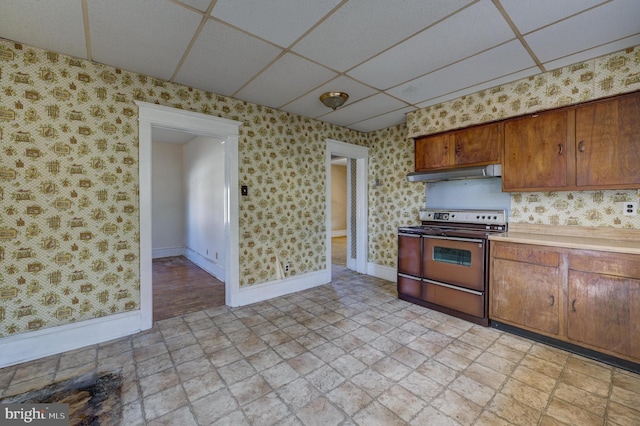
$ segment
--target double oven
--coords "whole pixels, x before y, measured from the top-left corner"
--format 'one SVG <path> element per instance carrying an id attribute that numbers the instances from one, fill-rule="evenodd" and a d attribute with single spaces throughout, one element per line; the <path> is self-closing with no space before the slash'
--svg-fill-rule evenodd
<path id="1" fill-rule="evenodd" d="M 489 325 L 487 284 L 489 275 L 488 237 L 491 233 L 506 232 L 507 226 L 505 210 L 446 210 L 426 209 L 420 211 L 421 226 L 400 227 L 398 231 L 398 264 L 397 289 L 399 298 L 485 326 Z"/>

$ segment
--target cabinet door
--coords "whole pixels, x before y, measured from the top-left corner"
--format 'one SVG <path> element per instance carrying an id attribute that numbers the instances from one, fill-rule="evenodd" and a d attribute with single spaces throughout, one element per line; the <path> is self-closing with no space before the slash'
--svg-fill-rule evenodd
<path id="1" fill-rule="evenodd" d="M 567 154 L 568 126 L 568 110 L 562 110 L 543 113 L 506 122 L 504 130 L 503 190 L 508 191 L 544 189 L 561 189 L 569 185 Z"/>
<path id="2" fill-rule="evenodd" d="M 490 164 L 500 163 L 501 159 L 501 153 L 499 135 L 499 124 L 493 124 L 474 127 L 456 132 L 452 135 L 455 153 L 455 165 Z"/>
<path id="3" fill-rule="evenodd" d="M 640 320 L 637 314 L 640 304 L 640 280 L 586 272 L 570 270 L 569 274 L 568 303 L 568 337 L 574 341 L 594 346 L 608 351 L 625 355 L 640 359 L 640 346 L 638 334 L 640 327 Z"/>
<path id="4" fill-rule="evenodd" d="M 577 170 L 577 186 L 585 186 L 628 185 L 636 188 L 640 182 L 640 113 L 640 93 L 635 95 L 623 97 L 579 107 L 576 112 Z"/>
<path id="5" fill-rule="evenodd" d="M 450 148 L 451 134 L 441 134 L 443 135 L 428 136 L 415 140 L 415 170 L 418 171 L 449 167 L 453 164 L 452 151 Z"/>
<path id="6" fill-rule="evenodd" d="M 398 259 L 397 272 L 417 277 L 421 277 L 422 249 L 422 239 L 420 235 L 404 234 L 398 234 Z"/>
<path id="7" fill-rule="evenodd" d="M 491 267 L 490 300 L 490 319 L 502 320 L 548 334 L 556 335 L 559 333 L 560 313 L 559 293 L 561 280 L 558 267 L 539 265 L 502 259 L 493 259 Z"/>

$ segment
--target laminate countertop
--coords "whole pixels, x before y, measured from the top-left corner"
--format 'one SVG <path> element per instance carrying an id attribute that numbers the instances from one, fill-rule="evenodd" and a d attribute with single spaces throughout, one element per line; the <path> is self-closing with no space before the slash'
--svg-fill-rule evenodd
<path id="1" fill-rule="evenodd" d="M 516 224 L 509 224 L 509 232 L 494 234 L 489 235 L 489 241 L 498 241 L 574 249 L 592 250 L 623 253 L 640 255 L 640 230 L 611 228 L 596 228 L 567 226 Z"/>

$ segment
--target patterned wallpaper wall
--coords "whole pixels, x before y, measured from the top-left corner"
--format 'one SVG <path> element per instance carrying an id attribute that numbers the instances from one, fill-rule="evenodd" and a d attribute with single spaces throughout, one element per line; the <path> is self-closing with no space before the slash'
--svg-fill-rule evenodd
<path id="1" fill-rule="evenodd" d="M 491 121 L 633 91 L 640 90 L 640 45 L 622 51 L 479 92 L 410 113 L 407 117 L 408 137 L 414 137 Z M 640 229 L 640 216 L 631 217 L 621 215 L 620 201 L 639 201 L 638 190 L 622 190 L 618 191 L 595 191 L 545 192 L 512 194 L 510 222 L 557 225 L 604 226 Z"/>
<path id="2" fill-rule="evenodd" d="M 179 85 L 0 39 L 0 283 L 0 337 L 138 309 L 139 305 L 138 129 L 136 99 L 242 121 L 239 144 L 239 183 L 249 185 L 250 196 L 240 199 L 240 260 L 241 286 L 275 280 L 275 256 L 291 265 L 292 275 L 324 269 L 325 177 L 325 137 L 366 146 L 366 134 Z"/>

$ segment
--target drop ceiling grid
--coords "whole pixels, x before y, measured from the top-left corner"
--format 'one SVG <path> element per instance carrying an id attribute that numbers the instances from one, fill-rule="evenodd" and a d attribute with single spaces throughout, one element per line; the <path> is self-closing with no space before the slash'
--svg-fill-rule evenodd
<path id="1" fill-rule="evenodd" d="M 91 35 L 92 57 L 95 61 L 107 64 L 117 64 L 122 68 L 167 80 L 172 76 L 202 19 L 202 15 L 170 2 L 155 2 L 151 8 L 146 2 L 123 0 L 111 0 L 107 2 L 100 0 L 88 0 L 89 24 Z"/>
<path id="2" fill-rule="evenodd" d="M 399 111 L 422 107 L 540 72 L 513 32 L 519 32 L 545 68 L 552 69 L 590 59 L 640 44 L 640 0 L 535 0 L 364 0 L 281 0 L 267 3 L 250 0 L 109 0 L 87 0 L 90 40 L 86 39 L 81 2 L 42 2 L 38 0 L 3 0 L 0 9 L 0 37 L 78 57 L 87 58 L 119 68 L 163 79 L 173 78 L 175 82 L 341 125 L 372 131 L 387 126 L 391 117 L 399 117 L 395 125 L 404 121 Z M 336 111 L 327 110 L 318 100 L 319 93 L 338 89 L 351 94 L 347 105 Z M 202 31 L 194 37 L 206 11 L 214 7 Z M 514 23 L 514 30 L 509 27 L 506 17 Z"/>

